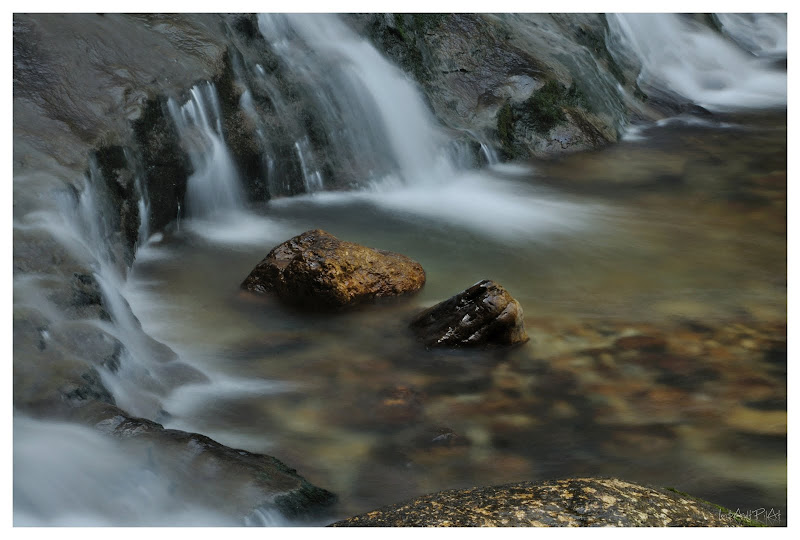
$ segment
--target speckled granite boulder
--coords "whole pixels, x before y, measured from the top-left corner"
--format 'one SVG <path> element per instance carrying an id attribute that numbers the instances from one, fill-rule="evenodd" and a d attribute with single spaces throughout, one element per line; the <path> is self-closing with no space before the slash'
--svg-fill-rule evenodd
<path id="1" fill-rule="evenodd" d="M 524 328 L 522 307 L 503 287 L 490 280 L 482 280 L 458 294 L 425 310 L 413 319 L 410 327 L 427 347 L 469 347 L 489 345 L 509 345 L 526 342 L 528 338 Z"/>
<path id="2" fill-rule="evenodd" d="M 354 243 L 342 241 L 322 230 L 310 230 L 273 248 L 245 279 L 241 286 L 245 290 L 258 293 L 274 293 L 286 303 L 307 307 L 340 308 L 375 298 L 401 295 L 418 291 L 425 284 L 425 272 L 420 264 L 401 254 L 369 248 Z"/>
<path id="3" fill-rule="evenodd" d="M 648 526 L 652 527 L 675 526 L 733 526 L 737 524 L 711 505 L 664 490 L 647 487 L 616 479 L 580 478 L 537 483 L 525 482 L 489 487 L 444 491 L 420 497 L 404 503 L 389 506 L 335 523 L 330 526 L 425 527 L 455 526 L 460 527 L 529 526 L 553 527 L 558 526 Z"/>

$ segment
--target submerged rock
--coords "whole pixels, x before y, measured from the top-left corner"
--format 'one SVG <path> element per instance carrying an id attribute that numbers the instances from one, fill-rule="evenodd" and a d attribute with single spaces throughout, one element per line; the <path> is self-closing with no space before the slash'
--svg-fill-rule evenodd
<path id="1" fill-rule="evenodd" d="M 503 287 L 490 280 L 483 280 L 455 296 L 428 309 L 417 315 L 411 323 L 411 328 L 427 346 L 465 347 L 487 345 L 508 345 L 526 342 L 529 338 L 524 328 L 522 307 Z"/>
<path id="2" fill-rule="evenodd" d="M 389 506 L 335 523 L 330 526 L 424 527 L 445 526 L 469 527 L 526 526 L 554 527 L 559 526 L 733 526 L 740 523 L 728 517 L 716 506 L 666 490 L 657 489 L 615 479 L 579 478 L 538 483 L 523 482 L 498 486 L 444 491 L 420 497 L 407 502 Z"/>
<path id="3" fill-rule="evenodd" d="M 275 293 L 281 300 L 294 305 L 306 307 L 339 308 L 359 303 L 373 298 L 394 296 L 418 291 L 425 284 L 425 272 L 420 264 L 401 254 L 369 248 L 354 243 L 341 241 L 327 232 L 318 229 L 305 232 L 273 248 L 245 279 L 241 287 L 249 291 L 259 293 Z"/>

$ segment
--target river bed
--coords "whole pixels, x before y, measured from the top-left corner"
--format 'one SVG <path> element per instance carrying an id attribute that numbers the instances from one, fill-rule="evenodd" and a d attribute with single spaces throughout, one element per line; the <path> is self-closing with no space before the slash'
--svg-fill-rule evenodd
<path id="1" fill-rule="evenodd" d="M 181 221 L 140 248 L 123 292 L 146 332 L 173 348 L 183 360 L 206 373 L 210 383 L 183 385 L 168 396 L 157 419 L 166 427 L 203 433 L 226 445 L 279 457 L 314 484 L 338 494 L 337 517 L 345 517 L 436 490 L 579 475 L 614 475 L 630 481 L 676 488 L 736 509 L 773 508 L 786 515 L 786 115 L 763 114 L 676 119 L 630 133 L 626 140 L 606 149 L 517 165 L 496 165 L 416 187 L 380 187 L 348 192 L 329 192 L 279 199 L 215 219 Z M 335 314 L 297 312 L 268 297 L 251 296 L 238 285 L 271 248 L 294 235 L 319 227 L 345 240 L 402 253 L 422 263 L 428 277 L 424 289 L 415 296 Z M 455 294 L 484 278 L 501 283 L 522 304 L 531 341 L 517 348 L 473 351 L 428 351 L 407 331 L 408 320 L 420 310 Z M 123 396 L 114 396 L 124 410 L 137 408 Z"/>

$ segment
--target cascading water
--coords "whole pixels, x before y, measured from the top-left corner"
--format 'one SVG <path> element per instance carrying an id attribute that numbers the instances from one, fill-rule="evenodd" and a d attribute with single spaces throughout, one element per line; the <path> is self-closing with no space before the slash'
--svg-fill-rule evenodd
<path id="1" fill-rule="evenodd" d="M 20 416 L 14 419 L 14 526 L 135 526 L 144 524 L 150 526 L 235 526 L 243 523 L 218 511 L 211 505 L 194 505 L 175 497 L 171 479 L 161 474 L 145 459 L 121 442 L 108 437 L 91 428 L 72 424 L 39 420 Z"/>
<path id="2" fill-rule="evenodd" d="M 670 90 L 702 106 L 712 109 L 759 108 L 781 107 L 786 105 L 787 85 L 786 72 L 749 54 L 721 35 L 696 21 L 673 14 L 616 14 L 609 17 L 609 49 L 621 63 L 627 63 L 631 54 L 641 62 L 639 80 L 654 87 Z"/>
<path id="3" fill-rule="evenodd" d="M 786 14 L 770 13 L 751 13 L 745 14 L 721 13 L 715 15 L 722 32 L 733 40 L 742 48 L 759 57 L 785 58 L 787 53 L 787 21 Z"/>
<path id="4" fill-rule="evenodd" d="M 370 43 L 353 32 L 333 14 L 263 14 L 259 16 L 260 31 L 289 70 L 304 82 L 319 110 L 320 117 L 338 154 L 349 157 L 355 170 L 380 171 L 393 170 L 406 185 L 436 183 L 441 177 L 452 175 L 452 166 L 446 156 L 447 139 L 433 122 L 418 90 L 404 73 L 385 59 Z"/>
<path id="5" fill-rule="evenodd" d="M 186 208 L 177 207 L 176 219 L 197 233 L 197 222 L 205 220 L 205 237 L 225 247 L 213 253 L 231 255 L 243 241 L 252 244 L 236 259 L 241 267 L 246 256 L 298 233 L 297 227 L 332 223 L 355 236 L 374 225 L 376 244 L 431 234 L 433 242 L 411 242 L 402 247 L 418 249 L 433 262 L 431 275 L 467 277 L 471 270 L 513 274 L 514 259 L 555 231 L 592 244 L 585 225 L 592 222 L 592 205 L 550 197 L 530 186 L 530 167 L 509 183 L 490 144 L 471 133 L 489 167 L 475 171 L 469 144 L 439 128 L 412 81 L 333 15 L 264 15 L 259 20 L 259 28 L 283 64 L 300 82 L 316 107 L 312 113 L 324 128 L 332 151 L 353 176 L 360 191 L 323 193 L 329 177 L 311 131 L 298 120 L 290 135 L 289 154 L 297 157 L 308 196 L 271 200 L 264 215 L 248 217 L 247 230 L 219 226 L 244 207 L 240 179 L 224 139 L 220 106 L 212 83 L 195 86 L 187 103 L 169 102 L 169 109 L 194 170 L 188 182 Z M 88 177 L 79 179 L 56 210 L 33 210 L 14 222 L 15 229 L 43 229 L 90 268 L 101 289 L 111 321 L 89 321 L 121 342 L 125 350 L 115 371 L 97 368 L 104 384 L 125 412 L 165 423 L 165 427 L 200 431 L 231 447 L 264 451 L 266 441 L 284 420 L 310 440 L 340 441 L 339 433 L 317 433 L 311 420 L 323 404 L 305 408 L 301 419 L 280 417 L 288 411 L 256 400 L 293 389 L 263 366 L 226 352 L 225 344 L 250 346 L 243 338 L 252 338 L 268 360 L 299 360 L 292 370 L 317 361 L 319 351 L 335 355 L 350 352 L 335 325 L 320 333 L 315 327 L 311 346 L 332 336 L 337 345 L 330 350 L 312 349 L 308 357 L 292 357 L 291 349 L 308 345 L 298 338 L 293 315 L 278 323 L 258 315 L 263 306 L 245 308 L 230 299 L 239 267 L 212 284 L 217 296 L 203 292 L 206 276 L 190 283 L 155 284 L 146 278 L 183 275 L 174 268 L 220 259 L 191 258 L 195 251 L 214 251 L 201 242 L 186 247 L 181 233 L 167 242 L 147 229 L 149 206 L 143 178 L 135 177 L 140 221 L 138 259 L 127 282 L 114 255 L 101 174 L 93 162 Z M 242 516 L 220 515 L 208 506 L 193 506 L 174 494 L 175 485 L 145 458 L 90 430 L 20 417 L 15 418 L 15 519 L 18 525 L 67 524 L 238 525 Z M 780 75 L 718 36 L 671 15 L 660 20 L 660 31 L 627 16 L 611 17 L 611 41 L 636 51 L 642 57 L 642 79 L 665 86 L 709 106 L 785 104 L 785 74 L 781 102 Z M 723 32 L 758 57 L 780 56 L 785 49 L 785 33 L 758 32 L 749 39 L 736 16 L 720 16 Z M 64 317 L 38 288 L 39 275 L 15 276 L 15 305 L 32 306 L 54 321 Z M 277 162 L 287 157 L 260 131 L 268 151 L 264 157 L 265 180 L 273 196 L 293 194 Z M 231 415 L 205 430 L 201 411 L 218 406 L 213 414 L 239 399 L 248 403 L 247 414 L 236 416 L 233 426 L 224 425 Z M 177 359 L 150 339 L 151 335 L 171 345 L 180 358 L 203 370 L 194 373 L 203 384 L 176 384 Z M 516 284 L 549 279 L 538 253 L 526 261 Z M 277 85 L 269 91 L 278 114 L 297 115 L 297 105 Z M 246 525 L 288 524 L 263 508 L 244 518 Z M 738 62 L 737 80 L 702 81 L 703 70 L 717 75 L 730 67 L 726 62 Z M 450 293 L 453 284 L 430 281 L 425 302 Z M 241 109 L 259 126 L 255 103 L 248 89 L 240 98 Z M 353 357 L 369 366 L 373 350 L 362 351 L 356 335 Z M 675 61 L 668 50 L 680 49 L 688 41 L 688 65 Z M 487 433 L 477 431 L 474 455 L 486 451 Z M 568 275 L 571 259 L 555 257 L 560 266 L 549 271 Z M 250 415 L 261 418 L 275 411 L 276 424 L 253 424 Z M 468 244 L 470 257 L 441 262 L 462 247 Z M 287 324 L 288 331 L 262 337 L 274 324 Z M 755 21 L 763 29 L 782 20 L 766 17 Z M 365 450 L 363 438 L 340 454 Z M 262 67 L 254 65 L 261 84 L 270 84 Z M 575 241 L 552 251 L 577 248 Z"/>
<path id="6" fill-rule="evenodd" d="M 186 196 L 189 217 L 208 217 L 212 215 L 242 208 L 243 202 L 239 178 L 235 164 L 223 136 L 222 115 L 215 87 L 210 83 L 204 83 L 191 88 L 189 101 L 180 107 L 173 99 L 168 102 L 168 107 L 177 128 L 180 139 L 188 154 L 194 171 L 188 179 Z"/>
<path id="7" fill-rule="evenodd" d="M 258 28 L 288 72 L 298 80 L 316 108 L 313 115 L 324 125 L 337 159 L 347 164 L 348 173 L 356 178 L 354 184 L 366 189 L 359 192 L 330 192 L 312 199 L 314 204 L 349 204 L 356 200 L 368 201 L 401 214 L 455 222 L 477 233 L 503 237 L 511 243 L 545 232 L 582 225 L 590 211 L 570 212 L 571 205 L 549 199 L 543 191 L 506 183 L 488 170 L 477 170 L 466 143 L 455 140 L 439 125 L 425 104 L 420 91 L 410 78 L 380 54 L 369 41 L 355 33 L 334 14 L 261 14 Z M 306 185 L 314 188 L 321 185 L 311 165 L 310 149 L 302 139 L 294 143 L 300 156 Z M 488 165 L 497 164 L 497 156 L 487 143 L 468 133 L 479 145 Z M 269 92 L 280 111 L 291 109 L 273 86 Z M 271 205 L 293 205 L 298 199 L 272 201 Z M 256 71 L 264 76 L 264 70 L 256 65 Z"/>
<path id="8" fill-rule="evenodd" d="M 96 216 L 111 215 L 96 190 L 105 183 L 96 164 L 92 159 L 89 174 L 84 180 L 74 215 L 75 219 L 68 223 L 67 230 L 91 253 L 95 263 L 95 277 L 101 289 L 113 324 L 98 320 L 95 324 L 120 341 L 125 348 L 116 373 L 103 368 L 98 370 L 105 385 L 110 389 L 118 404 L 125 410 L 135 415 L 148 418 L 156 418 L 162 407 L 162 401 L 176 386 L 168 381 L 174 378 L 169 374 L 179 363 L 177 359 L 146 334 L 131 311 L 124 295 L 125 281 L 108 250 L 110 233 L 104 220 Z M 65 216 L 71 214 L 65 210 Z"/>

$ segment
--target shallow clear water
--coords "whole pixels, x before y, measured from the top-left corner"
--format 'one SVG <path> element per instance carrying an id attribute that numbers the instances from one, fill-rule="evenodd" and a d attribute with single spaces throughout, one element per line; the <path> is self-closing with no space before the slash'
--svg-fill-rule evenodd
<path id="1" fill-rule="evenodd" d="M 278 457 L 312 482 L 339 494 L 338 514 L 343 517 L 440 489 L 579 475 L 616 475 L 628 480 L 678 488 L 735 508 L 786 508 L 786 144 L 785 115 L 726 118 L 724 124 L 675 121 L 645 130 L 610 148 L 522 166 L 500 166 L 423 187 L 328 193 L 275 200 L 248 213 L 231 213 L 216 222 L 182 221 L 179 229 L 141 248 L 124 293 L 145 330 L 209 376 L 211 384 L 182 386 L 164 402 L 163 425 L 203 433 L 225 444 Z M 238 290 L 240 282 L 274 245 L 311 228 L 322 228 L 344 240 L 404 253 L 424 265 L 428 282 L 417 296 L 334 314 L 297 313 L 268 297 L 255 297 Z M 488 277 L 505 286 L 522 304 L 531 341 L 512 350 L 426 351 L 406 330 L 413 314 Z M 616 340 L 636 333 L 665 338 L 663 351 L 629 351 Z"/>

